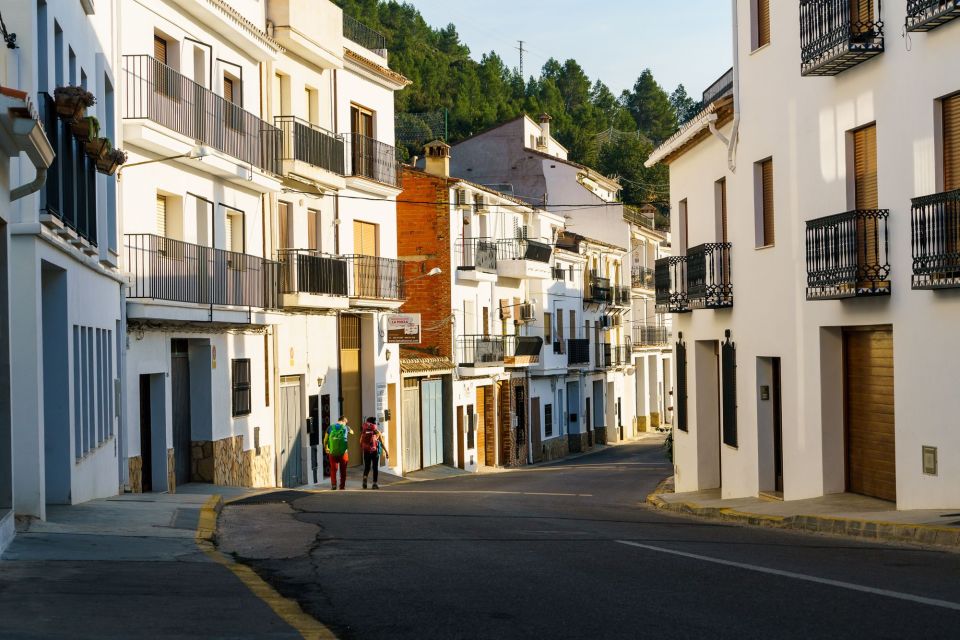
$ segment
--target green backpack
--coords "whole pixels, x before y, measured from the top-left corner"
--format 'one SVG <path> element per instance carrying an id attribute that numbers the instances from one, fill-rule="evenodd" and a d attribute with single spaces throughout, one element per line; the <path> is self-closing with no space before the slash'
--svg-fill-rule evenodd
<path id="1" fill-rule="evenodd" d="M 327 435 L 329 453 L 334 456 L 341 456 L 348 451 L 348 432 L 344 425 L 336 423 L 329 427 Z"/>

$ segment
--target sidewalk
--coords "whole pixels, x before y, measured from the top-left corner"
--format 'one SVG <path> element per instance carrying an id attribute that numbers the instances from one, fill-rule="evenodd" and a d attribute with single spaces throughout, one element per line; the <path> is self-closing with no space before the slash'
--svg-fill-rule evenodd
<path id="1" fill-rule="evenodd" d="M 886 542 L 933 545 L 960 552 L 960 512 L 956 510 L 914 510 L 898 511 L 893 503 L 860 495 L 844 493 L 803 500 L 785 501 L 763 497 L 720 499 L 720 489 L 674 494 L 672 477 L 664 481 L 647 498 L 648 504 L 658 509 L 747 525 L 841 535 Z"/>

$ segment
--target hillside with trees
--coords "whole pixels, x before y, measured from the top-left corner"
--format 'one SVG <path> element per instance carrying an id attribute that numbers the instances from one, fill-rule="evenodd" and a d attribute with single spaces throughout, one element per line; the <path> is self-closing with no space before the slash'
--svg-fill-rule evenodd
<path id="1" fill-rule="evenodd" d="M 429 26 L 414 6 L 392 0 L 337 0 L 346 13 L 387 37 L 390 66 L 410 79 L 413 84 L 396 95 L 396 116 L 405 129 L 418 126 L 415 114 L 447 110 L 448 142 L 453 143 L 526 112 L 534 117 L 545 111 L 553 117 L 551 133 L 570 150 L 570 159 L 621 179 L 623 201 L 629 204 L 664 203 L 668 196 L 666 167 L 645 168 L 643 164 L 654 147 L 676 131 L 679 118 L 695 105 L 681 85 L 670 95 L 658 84 L 649 68 L 642 70 L 632 89 L 616 95 L 599 79 L 591 79 L 576 61 L 549 59 L 536 76 L 522 78 L 517 69 L 509 67 L 496 53 L 483 54 L 479 60 L 472 58 L 469 48 L 461 42 L 454 24 L 438 29 Z M 422 153 L 415 143 L 399 151 L 406 156 Z"/>

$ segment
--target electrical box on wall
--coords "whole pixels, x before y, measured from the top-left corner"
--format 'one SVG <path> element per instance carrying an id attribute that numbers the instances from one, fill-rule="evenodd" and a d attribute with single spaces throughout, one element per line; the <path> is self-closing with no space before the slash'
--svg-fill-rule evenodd
<path id="1" fill-rule="evenodd" d="M 923 473 L 927 475 L 937 475 L 938 471 L 938 452 L 937 447 L 929 446 L 922 446 L 922 461 Z"/>

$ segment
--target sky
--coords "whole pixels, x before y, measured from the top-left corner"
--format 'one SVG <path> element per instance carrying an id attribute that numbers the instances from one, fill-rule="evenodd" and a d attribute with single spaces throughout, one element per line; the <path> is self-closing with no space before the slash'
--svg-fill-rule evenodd
<path id="1" fill-rule="evenodd" d="M 691 96 L 697 96 L 732 65 L 731 4 L 728 0 L 576 0 L 405 0 L 419 10 L 429 25 L 439 28 L 454 23 L 461 38 L 476 59 L 494 49 L 511 68 L 519 64 L 518 40 L 525 41 L 524 76 L 536 75 L 548 58 L 553 57 L 561 61 L 574 58 L 592 80 L 601 79 L 617 94 L 631 87 L 644 68 L 650 68 L 658 82 L 669 92 L 682 82 Z"/>

